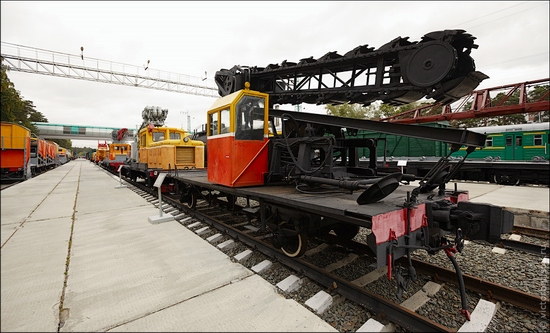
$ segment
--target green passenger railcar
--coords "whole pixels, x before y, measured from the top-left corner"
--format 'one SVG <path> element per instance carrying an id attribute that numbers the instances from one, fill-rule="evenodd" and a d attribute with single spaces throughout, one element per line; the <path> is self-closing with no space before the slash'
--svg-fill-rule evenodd
<path id="1" fill-rule="evenodd" d="M 510 161 L 530 161 L 549 160 L 549 154 L 550 150 L 549 141 L 549 122 L 543 123 L 533 123 L 487 127 L 469 128 L 469 130 L 479 133 L 483 133 L 487 134 L 486 147 L 477 149 L 469 155 L 468 159 L 488 159 Z M 464 147 L 452 155 L 454 156 L 464 156 L 466 152 Z"/>

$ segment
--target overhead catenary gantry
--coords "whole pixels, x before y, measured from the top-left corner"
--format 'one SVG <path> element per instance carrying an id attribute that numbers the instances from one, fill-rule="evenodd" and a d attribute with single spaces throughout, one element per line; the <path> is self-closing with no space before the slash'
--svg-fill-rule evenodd
<path id="1" fill-rule="evenodd" d="M 1 56 L 9 70 L 60 77 L 138 87 L 218 98 L 217 88 L 212 80 L 181 74 L 156 70 L 148 67 L 149 62 L 143 67 L 110 61 L 70 54 L 24 46 L 5 42 L 1 42 Z"/>

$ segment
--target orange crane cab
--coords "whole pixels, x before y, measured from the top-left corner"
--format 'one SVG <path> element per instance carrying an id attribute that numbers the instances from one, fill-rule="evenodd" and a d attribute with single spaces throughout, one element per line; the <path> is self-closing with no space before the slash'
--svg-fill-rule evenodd
<path id="1" fill-rule="evenodd" d="M 121 142 L 115 143 L 108 143 L 108 154 L 104 159 L 102 163 L 103 166 L 110 169 L 115 172 L 118 170 L 119 166 L 125 163 L 130 157 L 131 145 L 127 143 L 119 143 Z"/>
<path id="2" fill-rule="evenodd" d="M 268 171 L 268 101 L 269 95 L 249 89 L 250 85 L 247 81 L 245 88 L 218 99 L 212 106 L 208 112 L 207 121 L 207 137 L 208 181 L 227 186 L 234 187 L 264 185 L 264 176 Z"/>

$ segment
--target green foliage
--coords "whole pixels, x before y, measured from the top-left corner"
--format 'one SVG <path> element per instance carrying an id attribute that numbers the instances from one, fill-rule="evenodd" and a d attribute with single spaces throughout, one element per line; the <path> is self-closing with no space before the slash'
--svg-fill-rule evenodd
<path id="1" fill-rule="evenodd" d="M 540 100 L 544 100 L 548 101 L 550 98 L 549 89 L 550 91 L 550 86 L 548 85 L 540 86 L 536 86 L 533 90 L 528 93 L 528 102 L 535 102 Z M 545 110 L 547 111 L 540 112 L 534 115 L 535 121 L 546 122 L 550 121 L 550 110 Z"/>
<path id="2" fill-rule="evenodd" d="M 14 85 L 9 79 L 7 75 L 7 67 L 3 63 L 4 58 L 1 58 L 2 63 L 1 66 L 1 82 L 0 86 L 1 104 L 1 120 L 8 122 L 17 122 L 16 114 L 22 107 L 22 102 L 20 97 L 18 91 L 15 90 Z"/>
<path id="3" fill-rule="evenodd" d="M 380 106 L 373 113 L 373 117 L 371 118 L 377 119 L 381 119 L 389 117 L 399 113 L 398 108 L 392 106 L 387 104 L 380 104 Z"/>
<path id="4" fill-rule="evenodd" d="M 418 101 L 412 103 L 406 104 L 399 107 L 395 107 L 388 104 L 380 104 L 374 103 L 365 108 L 359 104 L 352 104 L 346 103 L 339 105 L 326 105 L 325 108 L 328 115 L 332 115 L 342 117 L 361 119 L 383 119 L 407 111 L 417 108 L 421 105 Z"/>
<path id="5" fill-rule="evenodd" d="M 330 115 L 341 117 L 360 119 L 364 119 L 369 111 L 370 107 L 363 107 L 359 104 L 353 104 L 345 103 L 340 105 L 336 105 L 326 104 L 325 109 L 327 114 Z"/>
<path id="6" fill-rule="evenodd" d="M 50 141 L 56 142 L 60 147 L 72 150 L 72 141 L 67 139 L 53 139 Z"/>
<path id="7" fill-rule="evenodd" d="M 75 147 L 71 149 L 75 157 L 82 157 L 86 156 L 86 152 L 87 154 L 88 152 L 90 157 L 96 149 L 86 147 L 82 148 L 78 147 Z"/>

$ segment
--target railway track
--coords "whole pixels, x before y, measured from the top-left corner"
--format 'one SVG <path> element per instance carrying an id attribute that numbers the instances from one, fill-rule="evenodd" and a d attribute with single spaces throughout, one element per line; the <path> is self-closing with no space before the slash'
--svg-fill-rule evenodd
<path id="1" fill-rule="evenodd" d="M 19 181 L 9 181 L 3 182 L 1 183 L 0 190 L 3 190 L 11 187 L 16 185 L 21 182 L 23 181 L 21 180 L 17 180 Z"/>
<path id="2" fill-rule="evenodd" d="M 549 240 L 550 238 L 550 230 L 546 229 L 535 228 L 524 226 L 517 225 L 513 227 L 512 232 L 513 234 L 517 234 Z"/>
<path id="3" fill-rule="evenodd" d="M 400 331 L 455 331 L 467 322 L 466 317 L 461 312 L 461 296 L 456 286 L 457 280 L 454 270 L 429 263 L 421 258 L 413 258 L 413 266 L 417 268 L 417 279 L 401 291 L 401 299 L 397 295 L 396 283 L 385 278 L 386 268 L 376 269 L 368 245 L 354 240 L 345 241 L 332 234 L 311 240 L 306 254 L 300 258 L 289 258 L 265 240 L 271 235 L 261 230 L 258 223 L 246 215 L 247 202 L 234 202 L 219 198 L 210 203 L 200 199 L 194 211 L 190 209 L 176 198 L 163 195 L 163 211 L 173 214 L 178 222 L 217 247 L 231 258 L 251 269 L 279 288 L 285 297 L 292 298 L 311 309 L 340 331 L 358 331 L 368 318 L 374 318 L 388 329 Z M 541 301 L 548 295 L 537 295 L 509 286 L 503 286 L 474 275 L 464 274 L 468 306 L 471 312 L 481 300 L 492 302 L 522 309 L 532 316 L 534 321 L 541 317 Z M 132 183 L 131 189 L 155 204 L 157 193 L 141 183 Z M 346 312 L 341 308 L 352 309 L 354 320 L 342 320 L 339 314 Z M 282 282 L 290 279 L 301 286 L 298 290 L 287 288 Z M 440 291 L 429 296 L 424 292 L 435 284 Z M 324 299 L 325 303 L 317 309 L 312 299 Z M 410 300 L 423 297 L 425 302 L 420 305 Z M 433 299 L 442 298 L 437 305 L 430 304 Z M 549 314 L 547 308 L 542 314 L 548 318 Z M 542 327 L 545 322 L 537 322 L 538 327 Z M 404 265 L 403 258 L 396 263 Z M 431 306 L 440 310 L 434 311 Z M 277 269 L 269 269 L 273 265 Z"/>

